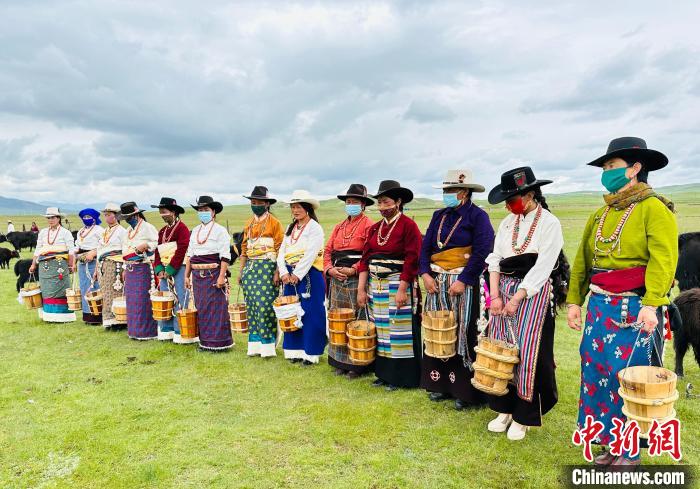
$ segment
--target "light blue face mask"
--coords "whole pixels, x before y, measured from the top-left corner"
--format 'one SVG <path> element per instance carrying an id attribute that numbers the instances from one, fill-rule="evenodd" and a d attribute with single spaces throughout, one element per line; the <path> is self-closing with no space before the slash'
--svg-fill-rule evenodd
<path id="1" fill-rule="evenodd" d="M 461 202 L 455 193 L 444 193 L 443 196 L 443 203 L 444 203 L 446 207 L 451 207 L 449 208 L 457 207 Z"/>
<path id="2" fill-rule="evenodd" d="M 347 215 L 353 217 L 357 216 L 362 212 L 362 208 L 360 204 L 346 204 L 345 208 Z"/>
<path id="3" fill-rule="evenodd" d="M 201 222 L 206 225 L 206 224 L 210 223 L 213 218 L 210 211 L 198 211 L 198 217 L 200 221 Z"/>

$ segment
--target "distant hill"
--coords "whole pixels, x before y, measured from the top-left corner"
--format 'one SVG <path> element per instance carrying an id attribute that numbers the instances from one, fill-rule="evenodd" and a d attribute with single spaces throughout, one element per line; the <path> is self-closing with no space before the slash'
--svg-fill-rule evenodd
<path id="1" fill-rule="evenodd" d="M 10 198 L 0 197 L 0 214 L 5 215 L 19 215 L 44 213 L 47 207 L 37 203 Z"/>
<path id="2" fill-rule="evenodd" d="M 43 214 L 47 206 L 58 205 L 61 210 L 74 215 L 81 209 L 89 207 L 100 209 L 103 204 L 57 203 L 37 203 L 4 197 L 0 197 L 0 215 L 20 215 Z M 671 197 L 675 196 L 689 198 L 691 193 L 700 196 L 700 183 L 690 183 L 692 184 L 677 185 L 662 187 L 655 189 L 659 193 Z M 550 194 L 548 198 L 554 200 L 565 199 L 569 200 L 584 199 L 602 195 L 603 191 L 580 191 L 576 192 Z M 408 209 L 429 209 L 441 207 L 442 202 L 427 198 L 417 198 L 408 205 Z M 328 199 L 321 201 L 322 207 L 340 207 L 344 204 L 339 199 Z M 475 194 L 475 201 L 480 205 L 486 205 L 487 192 L 480 194 Z M 227 207 L 231 205 L 226 203 Z M 238 204 L 242 206 L 247 204 Z"/>

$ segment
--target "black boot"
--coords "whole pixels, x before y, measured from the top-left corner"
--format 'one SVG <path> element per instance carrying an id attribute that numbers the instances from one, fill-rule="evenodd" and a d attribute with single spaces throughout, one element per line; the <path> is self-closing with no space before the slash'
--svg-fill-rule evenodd
<path id="1" fill-rule="evenodd" d="M 432 401 L 437 402 L 446 400 L 450 398 L 451 397 L 449 394 L 437 392 L 430 392 L 429 395 L 429 399 Z"/>

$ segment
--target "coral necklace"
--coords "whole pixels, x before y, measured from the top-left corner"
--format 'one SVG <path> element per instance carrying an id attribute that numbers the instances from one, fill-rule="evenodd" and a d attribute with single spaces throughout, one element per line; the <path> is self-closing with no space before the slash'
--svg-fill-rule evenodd
<path id="1" fill-rule="evenodd" d="M 138 233 L 143 222 L 143 220 L 140 220 L 135 228 L 131 230 L 129 230 L 128 234 L 128 238 L 131 239 L 133 239 Z"/>
<path id="2" fill-rule="evenodd" d="M 178 226 L 181 221 L 178 218 L 172 226 L 173 227 L 167 226 L 163 233 L 163 241 L 164 243 L 169 242 L 174 234 L 175 230 Z M 169 235 L 167 234 L 168 230 L 169 228 L 171 231 Z"/>
<path id="3" fill-rule="evenodd" d="M 444 242 L 440 238 L 442 234 L 443 225 L 447 216 L 447 213 L 445 213 L 442 218 L 440 222 L 438 230 L 436 239 L 438 248 L 441 249 L 445 247 L 449 242 L 453 234 L 459 225 L 462 220 L 462 216 L 461 215 L 450 231 Z"/>
<path id="4" fill-rule="evenodd" d="M 538 205 L 536 213 L 527 235 L 522 245 L 518 246 L 517 244 L 520 227 L 520 223 L 522 215 L 518 214 L 515 225 L 513 229 L 511 247 L 513 252 L 517 255 L 523 254 L 528 247 L 532 240 L 532 238 L 542 213 L 542 207 Z"/>
<path id="5" fill-rule="evenodd" d="M 290 235 L 290 244 L 296 244 L 296 243 L 300 238 L 305 228 L 310 221 L 310 219 L 300 228 L 299 229 L 298 224 L 295 225 Z M 299 230 L 298 231 L 295 236 L 295 230 Z"/>
<path id="6" fill-rule="evenodd" d="M 96 225 L 94 224 L 87 228 L 83 227 L 79 233 L 80 238 L 84 239 L 85 238 L 93 231 Z"/>
<path id="7" fill-rule="evenodd" d="M 60 231 L 60 226 L 56 228 L 56 231 L 52 241 L 51 236 L 51 232 L 52 228 L 50 226 L 47 233 L 47 243 L 52 246 L 55 242 Z"/>
<path id="8" fill-rule="evenodd" d="M 357 218 L 354 226 L 349 231 L 349 235 L 345 232 L 348 224 L 352 219 L 346 219 L 341 226 L 340 230 L 339 230 L 342 234 L 342 246 L 347 246 L 352 239 L 362 220 L 363 216 Z"/>
<path id="9" fill-rule="evenodd" d="M 619 248 L 621 235 L 623 229 L 632 212 L 636 206 L 638 202 L 634 202 L 628 206 L 613 232 L 610 236 L 606 237 L 603 236 L 603 228 L 611 206 L 607 206 L 600 218 L 596 232 L 594 243 L 594 264 L 597 264 L 597 260 L 598 256 L 607 256 L 612 254 L 615 249 Z M 598 243 L 611 244 L 610 248 L 606 250 L 600 248 Z"/>
<path id="10" fill-rule="evenodd" d="M 111 226 L 106 230 L 105 229 L 103 240 L 105 245 L 109 244 L 110 241 L 115 229 L 115 228 L 120 225 L 118 223 Z"/>
<path id="11" fill-rule="evenodd" d="M 214 227 L 215 221 L 211 220 L 211 225 L 207 233 L 206 237 L 202 240 L 201 241 L 200 234 L 202 229 L 206 227 L 206 225 L 200 225 L 197 232 L 196 240 L 199 245 L 205 244 L 208 240 L 211 234 Z"/>

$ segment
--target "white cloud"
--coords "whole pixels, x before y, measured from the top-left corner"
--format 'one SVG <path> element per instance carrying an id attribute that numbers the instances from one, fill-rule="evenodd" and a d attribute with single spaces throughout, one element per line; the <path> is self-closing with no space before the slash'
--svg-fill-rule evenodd
<path id="1" fill-rule="evenodd" d="M 0 7 L 0 195 L 42 201 L 74 196 L 84 202 L 131 200 L 150 204 L 167 192 L 186 202 L 205 192 L 228 202 L 242 202 L 241 194 L 262 183 L 282 197 L 303 186 L 324 197 L 337 194 L 353 182 L 363 182 L 373 191 L 382 178 L 397 178 L 420 194 L 435 195 L 430 186 L 450 167 L 474 168 L 486 187 L 496 184 L 502 171 L 520 164 L 531 164 L 539 177 L 557 179 L 556 191 L 599 188 L 598 175 L 584 164 L 602 153 L 612 137 L 637 134 L 670 156 L 671 166 L 651 178 L 654 185 L 688 182 L 700 156 L 697 121 L 700 105 L 700 48 L 695 25 L 700 6 L 691 0 L 674 2 L 674 9 L 649 0 L 633 4 L 603 2 L 543 1 L 527 5 L 501 1 L 463 2 L 207 2 L 207 9 L 193 2 L 79 1 L 65 2 L 24 1 Z"/>

